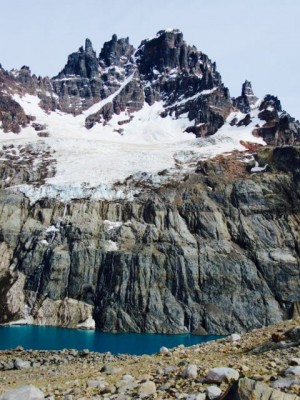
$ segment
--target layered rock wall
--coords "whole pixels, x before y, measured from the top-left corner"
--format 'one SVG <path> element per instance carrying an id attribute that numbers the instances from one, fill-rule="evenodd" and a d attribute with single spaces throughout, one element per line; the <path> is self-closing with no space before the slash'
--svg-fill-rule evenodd
<path id="1" fill-rule="evenodd" d="M 89 318 L 92 312 L 97 328 L 106 331 L 125 331 L 173 333 L 198 331 L 221 334 L 249 329 L 273 323 L 292 316 L 294 303 L 299 301 L 299 263 L 300 259 L 299 202 L 299 187 L 296 172 L 282 171 L 279 164 L 268 174 L 253 177 L 245 172 L 233 180 L 220 163 L 206 162 L 198 174 L 191 175 L 185 182 L 175 187 L 163 188 L 131 202 L 121 201 L 117 202 L 76 200 L 64 205 L 57 200 L 44 199 L 31 205 L 23 195 L 1 190 L 1 301 L 2 307 L 1 322 L 19 319 L 30 318 L 30 322 L 74 326 Z M 64 301 L 77 301 L 78 306 L 72 306 L 72 318 L 67 315 L 69 308 Z M 15 291 L 11 289 L 15 284 L 19 288 Z M 84 311 L 84 303 L 89 308 Z"/>

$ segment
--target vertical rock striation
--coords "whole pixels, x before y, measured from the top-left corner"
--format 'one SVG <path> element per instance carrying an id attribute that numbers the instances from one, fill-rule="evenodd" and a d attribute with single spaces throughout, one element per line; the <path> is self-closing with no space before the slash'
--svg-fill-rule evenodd
<path id="1" fill-rule="evenodd" d="M 199 172 L 177 186 L 164 188 L 146 197 L 141 196 L 132 202 L 122 201 L 118 202 L 75 200 L 65 205 L 56 200 L 45 199 L 30 205 L 23 195 L 1 190 L 1 212 L 0 216 L 2 261 L 1 268 L 1 323 L 24 318 L 33 323 L 75 326 L 87 320 L 92 313 L 97 328 L 105 331 L 122 332 L 126 331 L 175 333 L 198 331 L 221 334 L 245 330 L 277 322 L 292 316 L 294 303 L 299 301 L 299 288 L 300 235 L 298 227 L 299 211 L 299 183 L 295 170 L 283 170 L 282 157 L 288 157 L 278 148 L 272 157 L 273 173 L 259 176 L 247 175 L 246 171 L 233 179 L 228 172 L 227 166 L 211 161 L 205 162 L 205 172 Z M 207 185 L 213 188 L 210 192 Z"/>

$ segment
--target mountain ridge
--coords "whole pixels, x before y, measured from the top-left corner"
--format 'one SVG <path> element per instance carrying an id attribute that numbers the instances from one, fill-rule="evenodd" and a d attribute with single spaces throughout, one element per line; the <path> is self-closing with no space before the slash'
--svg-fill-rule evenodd
<path id="1" fill-rule="evenodd" d="M 1 306 L 0 321 L 55 325 L 71 327 L 84 326 L 109 331 L 161 332 L 166 333 L 193 332 L 230 333 L 277 322 L 290 317 L 299 301 L 299 150 L 300 124 L 282 109 L 279 99 L 270 95 L 257 99 L 248 80 L 243 84 L 241 96 L 232 100 L 215 65 L 204 53 L 185 43 L 181 31 L 159 31 L 157 38 L 145 40 L 136 52 L 127 39 L 118 39 L 115 35 L 104 46 L 98 59 L 89 40 L 76 52 L 71 54 L 61 72 L 55 78 L 36 78 L 25 65 L 20 71 L 0 71 L 0 113 L 1 175 L 0 254 Z"/>

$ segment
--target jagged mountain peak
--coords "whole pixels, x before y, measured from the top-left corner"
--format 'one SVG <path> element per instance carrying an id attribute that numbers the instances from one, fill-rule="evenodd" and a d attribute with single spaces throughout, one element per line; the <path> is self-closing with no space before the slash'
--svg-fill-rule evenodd
<path id="1" fill-rule="evenodd" d="M 171 34 L 175 35 L 182 34 L 182 31 L 180 29 L 174 28 L 164 28 L 166 29 L 159 30 L 156 35 L 156 37 L 157 37 L 167 34 Z"/>
<path id="2" fill-rule="evenodd" d="M 241 95 L 236 98 L 233 99 L 233 105 L 237 108 L 243 113 L 248 114 L 251 110 L 251 109 L 255 108 L 259 99 L 255 96 L 253 91 L 251 82 L 247 80 L 244 80 L 246 81 L 242 84 Z"/>
<path id="3" fill-rule="evenodd" d="M 268 107 L 271 108 L 275 108 L 277 112 L 282 112 L 282 108 L 280 100 L 276 96 L 269 94 L 267 94 L 263 99 L 260 106 L 260 110 L 262 110 Z"/>
<path id="4" fill-rule="evenodd" d="M 86 38 L 85 43 L 85 51 L 87 52 L 92 50 L 93 51 L 94 51 L 93 48 L 91 40 L 88 38 Z"/>
<path id="5" fill-rule="evenodd" d="M 124 65 L 130 58 L 133 54 L 135 50 L 133 46 L 129 43 L 129 37 L 123 38 L 118 39 L 117 35 L 113 33 L 112 40 L 105 42 L 103 46 L 99 55 L 99 59 L 103 66 L 104 67 L 117 66 L 119 67 Z"/>
<path id="6" fill-rule="evenodd" d="M 247 80 L 246 79 L 242 86 L 242 90 L 241 95 L 244 96 L 254 96 L 254 92 L 253 91 L 251 82 Z"/>
<path id="7" fill-rule="evenodd" d="M 147 74 L 154 68 L 160 72 L 163 72 L 166 68 L 173 69 L 178 67 L 181 69 L 187 67 L 187 47 L 186 43 L 183 39 L 183 35 L 179 30 L 173 29 L 175 30 L 162 30 L 157 33 L 156 37 L 142 41 L 141 44 L 137 50 L 135 56 L 140 67 L 141 73 Z"/>
<path id="8" fill-rule="evenodd" d="M 251 83 L 248 79 L 242 85 L 241 96 L 231 100 L 228 88 L 223 84 L 221 76 L 217 70 L 216 63 L 194 46 L 189 46 L 183 38 L 183 33 L 178 29 L 163 29 L 153 38 L 143 40 L 137 50 L 131 45 L 128 37 L 120 38 L 115 34 L 103 45 L 98 58 L 90 39 L 86 38 L 84 47 L 69 55 L 65 66 L 59 74 L 50 80 L 32 76 L 28 67 L 23 67 L 14 77 L 20 82 L 23 93 L 35 94 L 41 100 L 40 104 L 46 111 L 57 110 L 76 115 L 82 115 L 84 127 L 95 130 L 97 126 L 111 126 L 112 132 L 118 132 L 123 135 L 135 117 L 135 113 L 144 108 L 159 103 L 160 107 L 159 117 L 185 121 L 181 130 L 200 136 L 207 136 L 216 133 L 224 124 L 231 111 L 237 109 L 244 114 L 250 113 L 259 106 L 258 98 L 254 95 Z M 248 125 L 254 118 L 249 115 L 243 125 Z M 268 105 L 271 100 L 265 99 L 264 103 Z M 263 115 L 268 119 L 268 109 Z M 239 124 L 243 117 L 237 119 Z"/>

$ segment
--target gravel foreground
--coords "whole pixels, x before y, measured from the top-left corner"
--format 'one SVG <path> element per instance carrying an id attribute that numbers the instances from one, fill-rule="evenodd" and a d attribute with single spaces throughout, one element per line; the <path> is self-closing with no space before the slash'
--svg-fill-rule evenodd
<path id="1" fill-rule="evenodd" d="M 112 355 L 108 353 L 101 354 L 84 350 L 41 351 L 25 350 L 20 347 L 13 350 L 0 351 L 0 400 L 28 400 L 51 399 L 75 400 L 92 399 L 114 399 L 118 400 L 137 399 L 184 399 L 191 400 L 220 399 L 225 400 L 236 399 L 285 400 L 300 399 L 300 317 L 272 326 L 252 331 L 243 335 L 233 334 L 228 338 L 189 347 L 179 346 L 173 349 L 161 348 L 159 353 L 151 356 Z"/>

